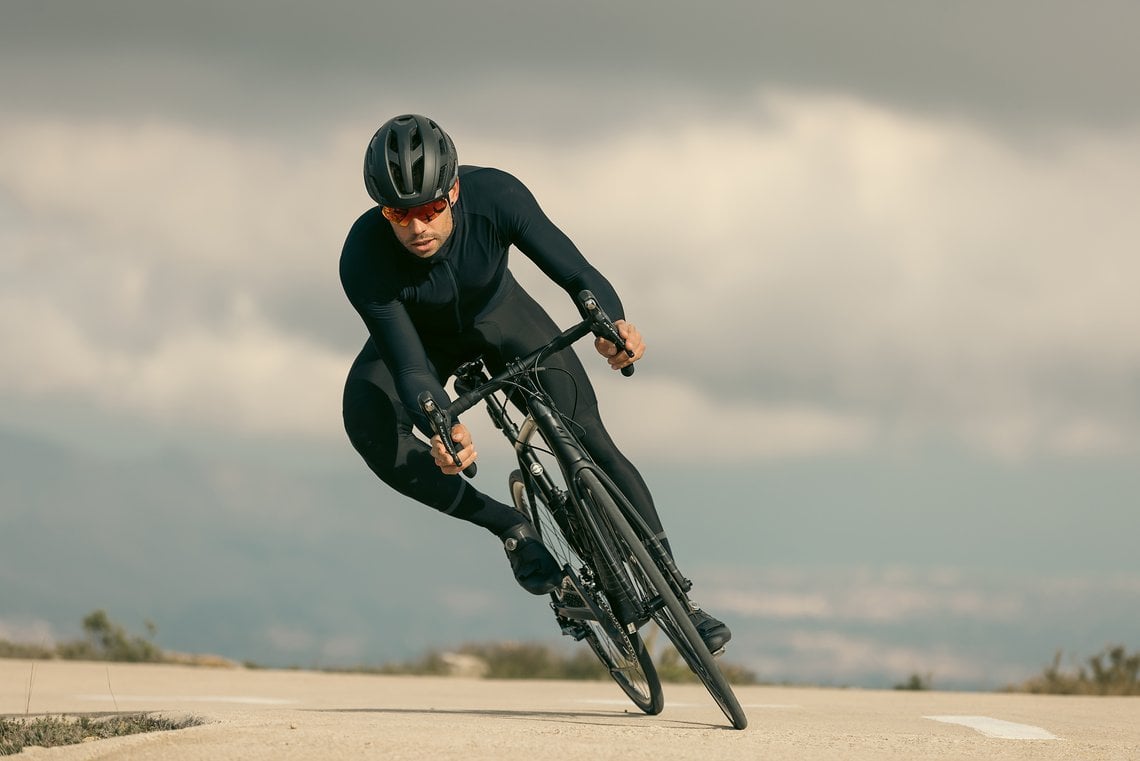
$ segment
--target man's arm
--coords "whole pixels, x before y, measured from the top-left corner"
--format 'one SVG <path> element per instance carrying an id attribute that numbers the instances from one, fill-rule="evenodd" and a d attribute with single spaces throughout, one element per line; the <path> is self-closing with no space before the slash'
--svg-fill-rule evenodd
<path id="1" fill-rule="evenodd" d="M 499 188 L 505 209 L 511 242 L 530 259 L 577 304 L 577 295 L 583 290 L 590 290 L 606 312 L 615 322 L 625 318 L 622 302 L 611 284 L 583 255 L 567 235 L 548 218 L 528 188 L 511 175 L 501 172 L 501 183 Z"/>
<path id="2" fill-rule="evenodd" d="M 590 290 L 614 323 L 632 356 L 618 350 L 612 342 L 598 337 L 594 346 L 600 354 L 606 358 L 612 369 L 619 370 L 642 358 L 646 348 L 642 336 L 635 326 L 624 319 L 624 307 L 612 284 L 586 259 L 569 238 L 543 212 L 534 197 L 522 183 L 510 177 L 515 186 L 510 188 L 508 194 L 512 208 L 517 216 L 516 234 L 512 242 L 578 304 L 577 295 L 583 290 Z"/>
<path id="3" fill-rule="evenodd" d="M 363 216 L 350 232 L 340 259 L 340 279 L 347 297 L 364 322 L 374 345 L 393 375 L 400 400 L 412 414 L 419 429 L 430 437 L 431 429 L 415 401 L 421 392 L 429 390 L 441 405 L 449 398 L 438 380 L 421 339 L 404 305 L 400 302 L 394 289 L 398 280 L 393 273 L 383 270 L 384 257 L 374 255 L 377 244 L 371 232 L 371 226 Z"/>

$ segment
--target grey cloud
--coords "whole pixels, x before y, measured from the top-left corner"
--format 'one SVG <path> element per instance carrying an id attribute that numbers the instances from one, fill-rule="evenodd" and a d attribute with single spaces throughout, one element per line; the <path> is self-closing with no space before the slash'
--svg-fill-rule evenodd
<path id="1" fill-rule="evenodd" d="M 850 93 L 899 108 L 946 114 L 1007 127 L 1096 125 L 1110 127 L 1135 121 L 1140 111 L 1133 84 L 1140 61 L 1131 33 L 1140 25 L 1140 5 L 1117 1 L 1092 5 L 1028 1 L 994 4 L 861 2 L 630 2 L 531 2 L 527 0 L 421 5 L 338 0 L 318 5 L 250 0 L 240 3 L 155 4 L 136 0 L 97 3 L 63 2 L 20 3 L 6 9 L 0 61 L 24 65 L 25 76 L 7 85 L 26 102 L 45 106 L 70 101 L 84 108 L 180 110 L 235 121 L 267 114 L 292 119 L 294 127 L 351 113 L 375 115 L 404 102 L 455 103 L 483 124 L 500 124 L 505 113 L 519 123 L 546 130 L 608 125 L 579 104 L 561 106 L 555 94 L 568 84 L 583 85 L 610 114 L 626 118 L 665 112 L 679 90 L 709 98 L 710 109 L 734 109 L 741 95 L 767 87 Z M 533 82 L 548 93 L 542 101 L 514 98 L 501 85 Z"/>
<path id="2" fill-rule="evenodd" d="M 457 136 L 464 159 L 517 171 L 564 229 L 618 285 L 652 332 L 656 370 L 765 406 L 817 404 L 842 419 L 883 414 L 885 423 L 954 429 L 968 410 L 984 425 L 1008 414 L 1007 430 L 985 435 L 1034 441 L 1031 407 L 1066 412 L 1059 437 L 1135 444 L 1137 410 L 1128 393 L 1136 362 L 1104 326 L 1133 324 L 1130 296 L 1095 272 L 1127 273 L 1136 232 L 1129 215 L 1137 159 L 1130 132 L 1071 131 L 1038 156 L 959 119 L 931 119 L 857 98 L 755 92 L 733 97 L 741 83 L 779 83 L 780 66 L 748 69 L 742 62 L 796 45 L 740 47 L 736 25 L 706 22 L 728 6 L 705 7 L 682 36 L 675 5 L 639 30 L 627 5 L 608 11 L 587 3 L 556 23 L 570 37 L 593 17 L 599 53 L 574 67 L 569 49 L 554 41 L 541 57 L 528 47 L 553 36 L 554 6 L 495 5 L 490 16 L 459 7 L 438 23 L 468 26 L 463 38 L 443 28 L 450 57 L 411 48 L 407 34 L 385 34 L 369 25 L 365 6 L 340 3 L 326 17 L 306 8 L 271 12 L 268 5 L 164 7 L 117 2 L 70 16 L 83 35 L 52 24 L 40 6 L 20 6 L 0 43 L 0 59 L 40 56 L 22 86 L 58 96 L 46 83 L 80 89 L 114 116 L 101 123 L 84 112 L 5 113 L 0 128 L 10 128 L 1 213 L 13 249 L 82 274 L 49 300 L 63 336 L 119 349 L 140 362 L 173 330 L 190 324 L 216 337 L 219 356 L 239 355 L 245 344 L 222 345 L 233 325 L 275 330 L 269 341 L 309 340 L 346 362 L 364 336 L 336 283 L 335 259 L 345 231 L 366 200 L 359 183 L 360 150 L 380 106 L 358 87 L 369 60 L 412 60 L 424 68 L 376 76 L 384 107 L 433 112 Z M 505 130 L 502 125 L 553 123 L 576 111 L 591 141 L 553 142 L 549 128 Z M 44 273 L 9 262 L 10 309 L 20 313 Z M 598 103 L 670 116 L 626 130 L 591 114 Z M 686 288 L 708 301 L 709 316 L 680 315 L 669 297 Z M 764 8 L 739 14 L 747 20 L 770 14 L 792 32 L 819 19 Z M 897 87 L 926 69 L 897 70 L 880 62 L 881 86 Z M 716 187 L 714 199 L 679 195 L 677 176 Z M 686 89 L 703 70 L 702 84 L 720 88 L 737 112 L 716 109 L 716 95 Z M 870 79 L 821 64 L 785 65 L 788 70 Z M 585 214 L 584 196 L 598 209 L 646 209 L 645 215 Z M 627 39 L 622 55 L 660 67 L 631 64 L 617 77 L 618 39 Z M 85 57 L 97 64 L 73 82 L 63 75 Z M 1073 194 L 1085 199 L 1082 216 L 1071 216 Z M 394 28 L 418 29 L 400 10 Z M 461 84 L 483 78 L 487 87 L 465 91 Z M 1089 229 L 1116 231 L 1088 243 Z M 209 65 L 187 79 L 191 61 Z M 150 108 L 159 119 L 131 119 Z M 148 85 L 141 96 L 122 82 Z M 276 119 L 273 107 L 296 117 Z"/>

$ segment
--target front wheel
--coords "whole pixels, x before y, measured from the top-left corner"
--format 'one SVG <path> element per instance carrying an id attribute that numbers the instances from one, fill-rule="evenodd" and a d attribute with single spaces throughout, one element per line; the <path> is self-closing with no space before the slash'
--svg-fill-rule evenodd
<path id="1" fill-rule="evenodd" d="M 552 607 L 564 633 L 585 641 L 617 684 L 636 706 L 646 714 L 655 715 L 662 711 L 664 704 L 663 690 L 651 656 L 637 633 L 629 631 L 618 623 L 606 597 L 596 585 L 590 568 L 573 548 L 544 498 L 535 490 L 536 498 L 532 500 L 527 496 L 531 492 L 521 471 L 516 470 L 510 474 L 509 487 L 515 507 L 530 519 L 543 542 L 561 566 L 569 571 L 563 587 L 551 593 Z"/>
<path id="2" fill-rule="evenodd" d="M 747 725 L 747 719 L 726 677 L 704 643 L 689 617 L 690 608 L 687 602 L 680 599 L 657 564 L 653 561 L 642 540 L 619 505 L 629 505 L 624 497 L 604 484 L 595 472 L 586 468 L 578 473 L 578 484 L 582 494 L 594 507 L 599 520 L 604 520 L 613 533 L 624 569 L 616 569 L 630 584 L 632 593 L 670 639 L 688 665 L 698 677 L 735 728 L 744 729 Z"/>

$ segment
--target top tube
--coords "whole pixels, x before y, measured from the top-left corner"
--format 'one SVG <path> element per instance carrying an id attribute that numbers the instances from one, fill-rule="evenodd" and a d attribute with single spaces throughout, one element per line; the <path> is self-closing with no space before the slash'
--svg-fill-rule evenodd
<path id="1" fill-rule="evenodd" d="M 566 349 L 590 332 L 613 343 L 619 351 L 624 351 L 631 357 L 635 354 L 626 347 L 617 328 L 598 303 L 590 291 L 584 290 L 578 293 L 579 306 L 586 317 L 583 321 L 561 333 L 545 345 L 525 356 L 508 363 L 505 369 L 477 387 L 461 394 L 443 410 L 427 391 L 420 393 L 419 402 L 422 410 L 428 418 L 434 431 L 438 434 L 457 466 L 461 464 L 455 447 L 448 432 L 451 428 L 451 421 L 456 421 L 460 415 L 527 372 L 532 367 L 536 367 L 543 357 Z M 470 477 L 474 476 L 477 469 L 475 464 L 471 462 L 463 472 Z M 628 377 L 635 370 L 631 363 L 622 369 L 622 374 Z"/>
<path id="2" fill-rule="evenodd" d="M 568 329 L 557 336 L 549 343 L 525 356 L 509 363 L 505 369 L 475 388 L 457 397 L 447 408 L 448 414 L 454 419 L 506 385 L 511 379 L 521 374 L 528 367 L 537 363 L 545 356 L 562 351 L 592 331 L 593 320 L 587 319 Z"/>

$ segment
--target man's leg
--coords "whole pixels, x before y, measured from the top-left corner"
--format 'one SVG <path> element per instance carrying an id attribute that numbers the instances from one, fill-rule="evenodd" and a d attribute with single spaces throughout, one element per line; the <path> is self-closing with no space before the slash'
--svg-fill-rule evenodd
<path id="1" fill-rule="evenodd" d="M 558 581 L 551 581 L 558 567 L 534 534 L 534 529 L 518 511 L 479 492 L 462 477 L 444 475 L 435 464 L 427 444 L 415 436 L 412 419 L 396 395 L 394 382 L 389 371 L 369 342 L 357 358 L 346 382 L 343 399 L 343 413 L 345 428 L 351 443 L 372 470 L 381 480 L 400 493 L 443 513 L 483 527 L 501 539 L 513 539 L 514 550 L 507 553 L 519 583 L 535 594 L 545 593 Z"/>

